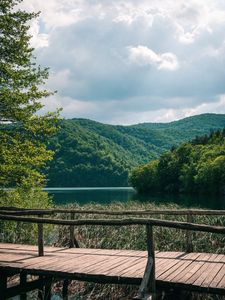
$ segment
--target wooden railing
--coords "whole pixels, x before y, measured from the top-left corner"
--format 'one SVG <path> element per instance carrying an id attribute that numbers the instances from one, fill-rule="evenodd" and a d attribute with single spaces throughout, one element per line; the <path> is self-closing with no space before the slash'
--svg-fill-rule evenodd
<path id="1" fill-rule="evenodd" d="M 6 215 L 6 214 L 22 216 L 37 216 L 42 217 L 43 215 L 66 214 L 70 215 L 70 219 L 74 220 L 76 214 L 98 215 L 117 216 L 160 216 L 161 219 L 165 216 L 186 216 L 186 221 L 189 223 L 194 223 L 194 216 L 225 216 L 225 210 L 210 210 L 194 209 L 172 210 L 128 210 L 114 211 L 104 210 L 70 209 L 61 208 L 43 209 L 25 209 L 14 207 L 0 207 L 0 214 Z M 192 233 L 189 229 L 186 232 L 186 252 L 193 252 Z M 79 244 L 74 235 L 74 227 L 72 224 L 70 227 L 70 247 L 79 247 Z"/>
<path id="2" fill-rule="evenodd" d="M 186 230 L 186 232 L 194 231 L 198 231 L 210 233 L 225 234 L 225 227 L 221 226 L 213 226 L 202 224 L 194 224 L 192 219 L 193 215 L 210 215 L 208 216 L 216 215 L 225 216 L 225 211 L 203 210 L 160 210 L 148 211 L 144 210 L 140 211 L 114 211 L 96 210 L 60 209 L 23 209 L 4 207 L 0 207 L 0 220 L 34 223 L 38 224 L 38 252 L 39 256 L 44 256 L 43 228 L 43 224 L 62 225 L 70 226 L 70 246 L 78 246 L 77 242 L 74 242 L 74 226 L 90 225 L 113 226 L 119 226 L 142 225 L 146 226 L 147 245 L 148 259 L 143 279 L 139 290 L 138 295 L 135 299 L 145 299 L 150 294 L 154 300 L 156 290 L 155 285 L 155 257 L 153 229 L 154 226 Z M 146 218 L 141 218 L 103 219 L 74 219 L 75 214 L 82 214 L 115 215 L 123 216 L 138 215 L 142 215 Z M 182 222 L 157 219 L 147 219 L 147 215 L 187 215 L 187 222 Z M 55 214 L 57 213 L 69 213 L 72 219 L 68 220 L 62 219 L 45 218 L 42 216 Z M 187 251 L 190 251 L 191 236 L 188 233 L 187 240 L 189 245 Z"/>

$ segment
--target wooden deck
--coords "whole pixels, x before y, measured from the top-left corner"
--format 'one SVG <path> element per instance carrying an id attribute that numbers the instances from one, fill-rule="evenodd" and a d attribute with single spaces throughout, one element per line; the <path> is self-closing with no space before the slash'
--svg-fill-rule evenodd
<path id="1" fill-rule="evenodd" d="M 8 244 L 0 244 L 0 273 L 6 271 L 24 272 L 28 274 L 44 275 L 57 277 L 65 279 L 75 279 L 85 281 L 108 283 L 140 284 L 143 276 L 147 260 L 147 251 L 121 250 L 87 249 L 83 248 L 71 248 L 45 247 L 45 256 L 40 257 L 37 253 L 37 247 L 28 245 Z M 225 255 L 218 254 L 202 253 L 164 252 L 155 252 L 156 262 L 156 282 L 157 286 L 180 288 L 189 290 L 221 294 L 225 295 Z"/>

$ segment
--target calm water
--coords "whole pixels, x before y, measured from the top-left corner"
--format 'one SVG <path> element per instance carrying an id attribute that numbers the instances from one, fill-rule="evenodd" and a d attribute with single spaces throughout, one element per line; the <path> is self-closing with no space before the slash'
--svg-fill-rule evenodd
<path id="1" fill-rule="evenodd" d="M 56 205 L 60 205 L 71 204 L 76 202 L 82 205 L 87 204 L 91 202 L 94 203 L 107 204 L 118 201 L 122 202 L 135 201 L 143 201 L 159 203 L 174 203 L 179 204 L 184 207 L 194 207 L 214 209 L 225 209 L 225 197 L 221 198 L 217 197 L 201 196 L 173 195 L 159 195 L 141 196 L 137 194 L 133 188 L 112 188 L 48 188 L 44 189 L 53 197 L 53 200 Z"/>

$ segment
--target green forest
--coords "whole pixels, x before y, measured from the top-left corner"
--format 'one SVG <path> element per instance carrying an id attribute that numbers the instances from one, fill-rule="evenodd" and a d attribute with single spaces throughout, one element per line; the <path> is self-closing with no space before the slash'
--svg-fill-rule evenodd
<path id="1" fill-rule="evenodd" d="M 186 141 L 190 141 L 197 136 L 201 136 L 210 133 L 211 131 L 224 128 L 225 118 L 225 114 L 204 114 L 169 123 L 146 123 L 128 126 L 123 126 L 109 125 L 85 119 L 79 119 L 61 120 L 60 129 L 48 142 L 48 149 L 56 153 L 53 159 L 48 165 L 46 172 L 48 186 L 65 187 L 106 186 L 127 186 L 129 173 L 136 167 L 157 159 L 164 152 Z"/>
<path id="2" fill-rule="evenodd" d="M 184 143 L 177 147 L 172 148 L 170 151 L 167 151 L 160 156 L 159 159 L 150 161 L 149 163 L 138 167 L 133 170 L 130 176 L 130 183 L 140 192 L 146 193 L 149 192 L 175 192 L 211 194 L 224 194 L 225 190 L 225 129 L 213 132 L 207 136 L 197 137 L 190 142 Z"/>

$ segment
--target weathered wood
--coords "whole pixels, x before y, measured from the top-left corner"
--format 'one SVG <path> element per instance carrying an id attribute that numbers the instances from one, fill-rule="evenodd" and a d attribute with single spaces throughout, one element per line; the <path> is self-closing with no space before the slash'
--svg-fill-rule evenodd
<path id="1" fill-rule="evenodd" d="M 123 210 L 119 211 L 99 210 L 76 209 L 61 209 L 57 208 L 49 209 L 24 209 L 13 207 L 0 207 L 1 214 L 24 215 L 49 215 L 59 213 L 66 213 L 85 214 L 89 214 L 94 215 L 92 214 L 107 215 L 162 215 L 186 215 L 190 214 L 195 215 L 225 215 L 225 210 L 205 210 L 201 209 L 169 210 Z"/>
<path id="2" fill-rule="evenodd" d="M 51 289 L 52 281 L 52 277 L 49 277 L 45 279 L 45 287 L 44 300 L 50 300 L 51 298 Z"/>
<path id="3" fill-rule="evenodd" d="M 184 222 L 180 222 L 165 220 L 137 218 L 129 219 L 107 219 L 109 220 L 101 219 L 90 219 L 72 220 L 54 219 L 46 218 L 26 217 L 7 215 L 0 215 L 0 220 L 10 220 L 26 222 L 31 223 L 45 224 L 66 225 L 75 225 L 79 226 L 84 225 L 91 225 L 112 226 L 112 225 L 116 226 L 139 225 L 144 225 L 159 226 L 171 228 L 175 228 L 179 229 L 197 231 L 225 234 L 225 227 L 219 226 L 212 226 L 200 224 L 196 224 Z"/>
<path id="4" fill-rule="evenodd" d="M 73 247 L 79 248 L 79 244 L 75 236 L 74 225 L 70 225 L 70 242 L 69 247 L 71 248 L 75 248 Z M 71 215 L 71 220 L 74 220 L 75 216 L 75 213 L 72 212 Z"/>
<path id="5" fill-rule="evenodd" d="M 147 286 L 148 286 L 148 283 L 152 280 L 150 279 L 153 266 L 153 259 L 150 257 L 148 257 L 148 259 L 144 274 L 144 276 L 141 283 L 138 293 L 138 295 L 132 299 L 139 300 L 145 300 L 150 299 L 155 300 L 155 295 L 154 295 L 151 293 L 150 292 Z"/>
<path id="6" fill-rule="evenodd" d="M 24 272 L 28 274 L 48 277 L 51 276 L 61 279 L 88 281 L 101 283 L 134 284 L 141 284 L 147 260 L 147 251 L 122 250 L 71 248 L 59 248 L 47 247 L 45 250 L 46 256 L 41 257 L 32 255 L 36 252 L 36 246 L 26 245 L 16 245 L 12 244 L 10 249 L 10 244 L 0 244 L 0 271 Z M 225 290 L 223 280 L 225 272 L 225 255 L 217 255 L 210 253 L 196 253 L 186 254 L 182 252 L 157 252 L 155 256 L 156 266 L 156 282 L 157 288 L 171 288 L 219 294 L 225 294 Z M 9 261 L 4 261 L 5 253 L 10 251 L 19 257 Z M 25 251 L 26 247 L 31 254 L 26 256 L 20 256 L 20 251 Z"/>
<path id="7" fill-rule="evenodd" d="M 156 291 L 155 270 L 155 258 L 154 245 L 153 230 L 152 226 L 146 225 L 147 244 L 148 258 L 147 263 L 142 281 L 139 289 L 138 294 L 134 299 L 138 299 L 143 300 L 148 299 L 155 300 L 156 298 Z"/>
<path id="8" fill-rule="evenodd" d="M 27 282 L 25 286 L 21 287 L 21 286 L 19 283 L 18 285 L 7 288 L 7 289 L 3 295 L 2 291 L 1 289 L 0 298 L 0 299 L 4 299 L 4 300 L 9 298 L 14 297 L 18 295 L 22 292 L 26 292 L 33 291 L 33 290 L 41 288 L 42 284 L 42 280 L 41 282 L 38 278 L 37 280 L 32 280 L 34 281 Z M 3 297 L 5 298 L 1 298 L 1 296 L 5 296 Z"/>
<path id="9" fill-rule="evenodd" d="M 43 290 L 38 289 L 38 295 L 37 299 L 39 300 L 43 300 Z"/>
<path id="10" fill-rule="evenodd" d="M 38 255 L 40 256 L 44 256 L 44 246 L 43 231 L 43 223 L 38 223 Z"/>
<path id="11" fill-rule="evenodd" d="M 40 286 L 38 288 L 38 300 L 43 300 L 44 292 L 44 278 L 43 276 L 39 276 L 39 277 L 38 281 L 40 282 Z"/>
<path id="12" fill-rule="evenodd" d="M 150 273 L 149 282 L 147 283 L 147 287 L 150 292 L 153 296 L 153 299 L 151 300 L 154 300 L 154 295 L 156 291 L 155 274 L 155 257 L 154 240 L 153 231 L 153 227 L 149 225 L 146 226 L 147 240 L 147 244 L 148 258 L 152 258 L 152 268 Z"/>
<path id="13" fill-rule="evenodd" d="M 23 272 L 21 272 L 20 275 L 20 300 L 26 300 L 27 298 L 26 292 L 25 289 L 27 282 L 27 274 Z"/>
<path id="14" fill-rule="evenodd" d="M 187 230 L 186 233 L 186 251 L 189 253 L 193 252 L 192 234 L 193 233 L 189 230 Z M 193 220 L 193 216 L 190 212 L 188 215 L 187 213 L 187 223 L 194 223 Z"/>
<path id="15" fill-rule="evenodd" d="M 70 248 L 74 248 L 75 245 L 74 240 L 74 226 L 72 225 L 70 225 L 70 242 L 69 246 Z M 75 214 L 73 213 L 71 213 L 71 220 L 74 220 Z"/>
<path id="16" fill-rule="evenodd" d="M 160 269 L 155 273 L 155 265 L 153 233 L 153 226 L 181 229 L 187 231 L 187 250 L 192 251 L 192 234 L 189 230 L 225 234 L 225 227 L 199 224 L 193 224 L 193 219 L 192 215 L 195 215 L 192 210 L 185 211 L 187 218 L 187 222 L 180 222 L 164 220 L 140 218 L 118 219 L 89 219 L 73 220 L 75 214 L 74 210 L 68 210 L 71 214 L 71 220 L 43 218 L 44 210 L 23 210 L 19 211 L 15 209 L 10 211 L 2 210 L 0 215 L 0 219 L 5 220 L 11 220 L 21 222 L 38 223 L 38 242 L 39 256 L 43 256 L 44 252 L 43 235 L 43 224 L 48 224 L 65 225 L 70 226 L 70 246 L 74 247 L 76 240 L 74 236 L 74 226 L 89 225 L 116 226 L 139 225 L 146 225 L 148 258 L 144 274 L 143 272 L 141 259 L 147 259 L 143 256 L 139 258 L 130 254 L 126 257 L 120 255 L 112 257 L 116 252 L 110 256 L 99 257 L 99 252 L 93 256 L 90 252 L 86 254 L 76 253 L 71 252 L 70 255 L 75 255 L 75 257 L 68 256 L 68 252 L 57 257 L 57 252 L 52 252 L 53 257 L 38 262 L 37 258 L 27 257 L 27 254 L 20 256 L 19 262 L 10 266 L 11 258 L 17 255 L 12 253 L 5 254 L 5 261 L 2 267 L 0 258 L 0 269 L 7 270 L 25 270 L 31 274 L 42 275 L 48 276 L 45 288 L 45 294 L 44 299 L 50 299 L 51 281 L 50 276 L 63 276 L 64 280 L 73 279 L 105 283 L 109 282 L 114 283 L 129 283 L 136 284 L 141 278 L 137 276 L 143 276 L 137 299 L 155 299 L 155 279 L 157 276 L 157 285 L 161 284 L 181 289 L 201 291 L 205 289 L 213 293 L 224 294 L 225 279 L 224 272 L 224 265 L 220 268 L 220 260 L 214 261 L 216 254 L 210 255 L 211 254 L 199 255 L 200 259 L 199 261 L 196 256 L 193 260 L 182 260 L 183 254 L 160 253 L 160 259 L 157 264 Z M 21 268 L 21 262 L 29 258 L 29 262 Z M 183 276 L 184 270 L 189 270 L 188 276 Z M 36 215 L 40 217 L 24 217 L 29 214 Z M 26 284 L 25 280 L 21 277 L 21 286 Z M 154 211 L 146 212 L 142 215 L 149 213 L 154 215 Z M 68 283 L 64 282 L 66 291 Z M 175 215 L 183 214 L 178 211 Z M 132 211 L 127 211 L 128 216 Z M 98 214 L 104 214 L 102 210 Z M 53 209 L 51 213 L 57 212 Z M 25 273 L 22 271 L 21 276 Z"/>
<path id="17" fill-rule="evenodd" d="M 62 296 L 63 300 L 68 300 L 68 292 L 69 280 L 67 279 L 66 278 L 63 282 Z"/>
<path id="18" fill-rule="evenodd" d="M 0 295 L 0 300 L 4 300 L 5 298 L 5 294 L 7 287 L 7 273 L 3 271 L 0 274 L 0 292 L 1 290 Z"/>

